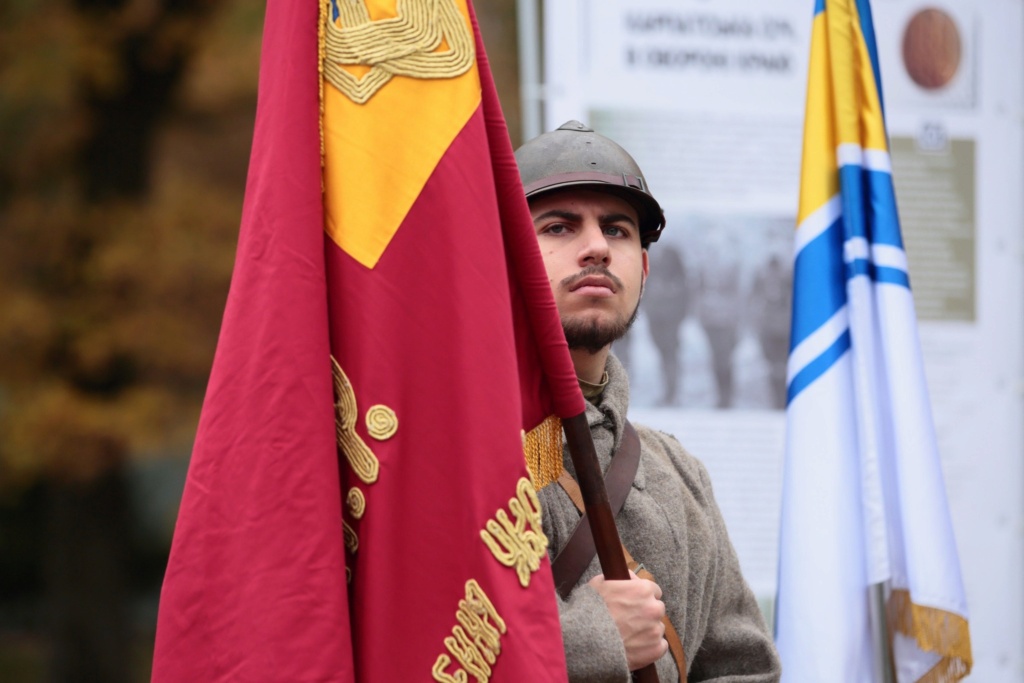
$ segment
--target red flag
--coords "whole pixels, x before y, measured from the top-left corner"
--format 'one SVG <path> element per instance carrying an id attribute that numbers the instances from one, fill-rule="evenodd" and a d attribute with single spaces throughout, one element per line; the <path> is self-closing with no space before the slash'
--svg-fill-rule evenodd
<path id="1" fill-rule="evenodd" d="M 333 3 L 320 18 L 316 2 L 269 0 L 266 18 L 256 127 L 235 272 L 162 592 L 153 674 L 155 681 L 248 681 L 565 680 L 565 668 L 556 606 L 535 494 L 524 462 L 522 434 L 550 415 L 576 416 L 583 408 L 471 8 L 461 0 L 441 0 L 437 12 L 418 12 L 419 3 Z M 322 95 L 318 53 L 324 54 Z"/>

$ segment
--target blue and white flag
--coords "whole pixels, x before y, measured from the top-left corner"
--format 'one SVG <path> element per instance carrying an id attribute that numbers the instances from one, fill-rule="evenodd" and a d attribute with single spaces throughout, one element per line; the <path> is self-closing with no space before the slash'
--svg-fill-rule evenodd
<path id="1" fill-rule="evenodd" d="M 793 321 L 788 376 L 787 442 L 785 459 L 776 636 L 783 665 L 783 680 L 795 683 L 875 682 L 878 655 L 871 627 L 871 585 L 884 583 L 897 678 L 900 683 L 957 681 L 967 675 L 972 663 L 966 602 L 927 394 L 906 259 L 898 221 L 883 112 L 878 61 L 868 0 L 818 0 L 815 5 L 795 253 Z"/>

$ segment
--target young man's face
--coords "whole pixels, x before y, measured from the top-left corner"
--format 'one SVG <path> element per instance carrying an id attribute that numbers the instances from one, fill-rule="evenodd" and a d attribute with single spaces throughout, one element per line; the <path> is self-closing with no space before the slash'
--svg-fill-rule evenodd
<path id="1" fill-rule="evenodd" d="M 589 189 L 565 188 L 530 199 L 530 209 L 544 262 L 570 348 L 587 350 L 594 353 L 625 334 L 635 315 L 648 269 L 648 256 L 641 244 L 637 211 L 627 202 L 615 195 Z"/>

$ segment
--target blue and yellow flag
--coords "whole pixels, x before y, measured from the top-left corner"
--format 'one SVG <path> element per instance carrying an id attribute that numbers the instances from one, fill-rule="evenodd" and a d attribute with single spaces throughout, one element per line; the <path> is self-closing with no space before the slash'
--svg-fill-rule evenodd
<path id="1" fill-rule="evenodd" d="M 880 655 L 871 624 L 871 586 L 884 584 L 893 657 L 899 681 L 960 681 L 972 665 L 967 609 L 924 376 L 905 251 L 900 232 L 883 111 L 879 66 L 868 0 L 817 0 L 814 14 L 794 270 L 794 302 L 788 378 L 787 439 L 784 478 L 776 636 L 786 681 L 875 681 Z"/>

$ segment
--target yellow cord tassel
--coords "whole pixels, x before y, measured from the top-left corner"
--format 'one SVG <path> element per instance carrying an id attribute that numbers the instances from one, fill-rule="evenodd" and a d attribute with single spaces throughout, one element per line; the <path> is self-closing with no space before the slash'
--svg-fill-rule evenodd
<path id="1" fill-rule="evenodd" d="M 563 471 L 562 438 L 562 431 L 561 420 L 556 416 L 550 416 L 523 437 L 524 453 L 527 466 L 536 489 L 539 490 L 556 481 Z"/>
<path id="2" fill-rule="evenodd" d="M 965 678 L 972 668 L 972 655 L 968 623 L 963 617 L 939 609 L 921 606 L 913 603 L 907 590 L 893 590 L 888 601 L 888 613 L 891 631 L 901 633 L 915 640 L 921 650 L 938 654 L 942 658 L 918 683 L 952 683 Z"/>

